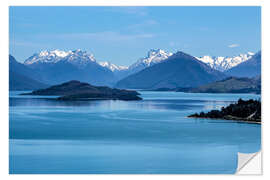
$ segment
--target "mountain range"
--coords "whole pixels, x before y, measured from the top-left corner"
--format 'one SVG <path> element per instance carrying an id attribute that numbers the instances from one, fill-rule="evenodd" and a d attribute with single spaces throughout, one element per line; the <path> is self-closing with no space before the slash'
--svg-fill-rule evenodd
<path id="1" fill-rule="evenodd" d="M 170 57 L 173 53 L 164 51 L 165 50 L 157 49 L 152 49 L 148 52 L 146 57 L 141 58 L 131 65 L 129 66 L 118 66 L 109 62 L 101 62 L 100 64 L 105 67 L 106 67 L 111 70 L 115 73 L 118 78 L 119 74 L 121 76 L 117 79 L 121 79 L 129 75 L 133 74 L 153 65 L 162 62 Z M 219 56 L 210 56 L 208 55 L 200 57 L 194 57 L 196 58 L 204 63 L 208 65 L 212 68 L 220 71 L 223 72 L 244 62 L 250 59 L 251 59 L 254 54 L 255 53 L 249 52 L 245 54 L 240 54 L 236 56 L 229 57 Z"/>
<path id="2" fill-rule="evenodd" d="M 237 66 L 234 67 L 224 72 L 227 74 L 231 76 L 244 77 L 253 77 L 261 75 L 261 51 L 260 51 L 253 56 L 249 60 L 242 63 Z"/>
<path id="3" fill-rule="evenodd" d="M 70 51 L 64 52 L 66 51 L 53 50 L 55 51 L 43 51 L 39 53 L 32 56 L 25 60 L 24 65 L 39 72 L 43 77 L 43 81 L 49 84 L 56 84 L 75 79 L 86 82 L 96 85 L 113 85 L 116 79 L 113 72 L 107 68 L 102 66 L 98 63 L 96 61 L 93 55 L 81 50 Z"/>
<path id="4" fill-rule="evenodd" d="M 121 80 L 115 86 L 120 88 L 143 89 L 150 89 L 161 88 L 192 87 L 198 86 L 207 83 L 222 79 L 227 76 L 221 72 L 214 69 L 203 63 L 194 57 L 185 53 L 178 51 L 178 52 L 169 57 L 166 61 L 161 62 L 144 69 Z"/>
<path id="5" fill-rule="evenodd" d="M 153 65 L 161 62 L 171 56 L 174 53 L 169 53 L 163 50 L 159 49 L 152 49 L 148 51 L 147 56 L 144 57 L 139 59 L 134 63 L 129 66 L 118 66 L 109 62 L 101 62 L 99 63 L 100 65 L 109 69 L 114 73 L 117 79 L 118 80 L 122 79 L 130 75 L 138 72 L 144 69 Z"/>
<path id="6" fill-rule="evenodd" d="M 199 60 L 205 63 L 211 67 L 222 72 L 232 68 L 233 67 L 237 66 L 237 65 L 246 61 L 252 58 L 254 54 L 255 53 L 249 52 L 246 54 L 241 54 L 236 56 L 230 57 L 217 56 L 219 57 L 212 56 L 209 56 L 195 57 Z"/>
<path id="7" fill-rule="evenodd" d="M 10 84 L 13 89 L 24 89 L 24 87 L 15 87 L 16 85 L 21 86 L 19 81 L 23 81 L 32 82 L 33 86 L 28 85 L 30 89 L 35 89 L 35 87 L 52 85 L 72 80 L 77 80 L 86 82 L 95 85 L 102 85 L 115 86 L 125 88 L 169 88 L 179 86 L 184 87 L 197 86 L 224 78 L 227 76 L 257 76 L 260 72 L 260 64 L 261 59 L 260 52 L 256 54 L 250 52 L 246 54 L 242 54 L 232 57 L 209 57 L 211 56 L 196 57 L 180 52 L 174 53 L 170 53 L 160 49 L 151 49 L 144 58 L 141 58 L 133 64 L 129 66 L 118 66 L 107 61 L 103 62 L 97 61 L 93 55 L 82 50 L 66 51 L 55 50 L 51 51 L 42 51 L 33 55 L 25 60 L 24 63 L 19 63 L 10 55 Z M 148 81 L 152 79 L 153 82 Z"/>

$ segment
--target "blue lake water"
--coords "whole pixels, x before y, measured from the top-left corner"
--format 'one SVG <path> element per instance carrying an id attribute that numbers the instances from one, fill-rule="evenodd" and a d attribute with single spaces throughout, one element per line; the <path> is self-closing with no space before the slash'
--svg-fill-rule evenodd
<path id="1" fill-rule="evenodd" d="M 237 166 L 237 152 L 250 153 L 259 151 L 261 147 L 261 125 L 235 122 L 236 121 L 185 118 L 191 113 L 218 109 L 235 101 L 239 98 L 248 99 L 259 99 L 260 95 L 244 94 L 200 94 L 173 92 L 156 92 L 144 91 L 140 92 L 144 100 L 140 101 L 113 101 L 109 100 L 61 102 L 44 97 L 17 95 L 21 92 L 12 91 L 10 95 L 9 114 L 9 173 L 21 174 L 30 173 L 61 174 L 65 173 L 72 174 L 82 173 L 99 174 L 180 174 L 228 174 L 235 173 Z"/>

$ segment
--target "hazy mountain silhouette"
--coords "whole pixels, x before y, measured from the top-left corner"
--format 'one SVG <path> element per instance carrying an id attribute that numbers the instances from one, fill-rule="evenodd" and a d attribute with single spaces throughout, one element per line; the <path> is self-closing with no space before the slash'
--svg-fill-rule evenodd
<path id="1" fill-rule="evenodd" d="M 38 79 L 42 79 L 40 75 L 38 73 L 22 64 L 16 61 L 16 60 L 13 56 L 9 55 L 9 90 L 31 90 L 35 89 L 44 88 L 49 86 L 39 81 Z"/>

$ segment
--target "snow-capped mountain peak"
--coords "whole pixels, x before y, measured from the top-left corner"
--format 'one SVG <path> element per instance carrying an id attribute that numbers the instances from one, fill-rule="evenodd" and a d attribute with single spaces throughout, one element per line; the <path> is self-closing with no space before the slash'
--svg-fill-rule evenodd
<path id="1" fill-rule="evenodd" d="M 160 62 L 166 59 L 172 55 L 174 53 L 169 53 L 163 50 L 159 49 L 151 49 L 148 53 L 147 57 L 142 58 L 140 59 L 135 63 L 130 66 L 129 69 L 133 69 L 139 67 L 139 66 L 144 67 L 148 67 L 152 65 Z"/>
<path id="2" fill-rule="evenodd" d="M 56 63 L 60 61 L 65 61 L 80 67 L 83 66 L 84 66 L 90 62 L 94 62 L 96 61 L 93 55 L 94 54 L 90 54 L 85 51 L 80 50 L 80 49 L 72 51 L 63 51 L 59 50 L 55 49 L 57 50 L 48 51 L 46 50 L 39 53 L 35 54 L 27 59 L 25 60 L 24 64 L 29 65 L 37 63 Z"/>
<path id="3" fill-rule="evenodd" d="M 240 54 L 237 56 L 230 57 L 226 57 L 218 56 L 218 57 L 206 55 L 207 56 L 197 57 L 195 57 L 199 60 L 205 63 L 211 67 L 217 70 L 222 71 L 222 72 L 231 68 L 237 65 L 250 59 L 254 54 L 255 53 L 249 52 L 245 54 Z"/>
<path id="4" fill-rule="evenodd" d="M 79 68 L 84 68 L 90 63 L 94 63 L 99 65 L 113 72 L 117 73 L 121 71 L 127 74 L 132 74 L 158 63 L 162 62 L 169 58 L 174 53 L 167 52 L 161 49 L 151 49 L 147 54 L 147 56 L 138 60 L 133 64 L 128 67 L 124 66 L 120 66 L 113 64 L 109 62 L 97 62 L 93 54 L 83 51 L 79 49 L 71 51 L 64 51 L 56 49 L 51 51 L 45 50 L 37 53 L 25 60 L 24 65 L 30 65 L 38 63 L 46 64 L 47 63 L 56 63 L 60 62 L 69 63 Z M 237 65 L 250 59 L 255 54 L 252 52 L 248 52 L 246 53 L 231 57 L 215 56 L 210 56 L 208 55 L 200 57 L 195 58 L 205 63 L 216 70 L 223 71 L 227 70 Z"/>
<path id="5" fill-rule="evenodd" d="M 251 56 L 255 55 L 255 53 L 251 52 L 246 53 Z"/>
<path id="6" fill-rule="evenodd" d="M 50 52 L 46 51 L 47 56 L 49 53 L 54 54 L 59 57 L 65 57 L 70 54 L 69 53 L 69 52 L 62 51 L 58 50 L 54 50 Z"/>
<path id="7" fill-rule="evenodd" d="M 148 52 L 148 56 L 139 60 L 141 60 L 141 62 L 143 62 L 149 66 L 152 64 L 158 63 L 166 59 L 170 56 L 172 55 L 172 53 L 168 53 L 163 50 L 159 49 L 152 49 Z"/>
<path id="8" fill-rule="evenodd" d="M 120 66 L 113 64 L 109 62 L 98 62 L 100 65 L 109 69 L 114 72 L 115 71 L 127 70 L 129 68 L 125 66 Z"/>

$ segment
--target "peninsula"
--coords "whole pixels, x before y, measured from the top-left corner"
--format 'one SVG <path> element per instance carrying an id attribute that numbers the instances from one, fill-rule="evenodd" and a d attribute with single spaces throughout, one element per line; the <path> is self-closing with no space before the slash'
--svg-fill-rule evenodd
<path id="1" fill-rule="evenodd" d="M 246 101 L 241 99 L 240 99 L 234 104 L 230 104 L 230 105 L 226 107 L 222 107 L 221 110 L 210 110 L 212 111 L 206 113 L 202 112 L 198 114 L 198 113 L 193 114 L 188 116 L 188 117 L 197 118 L 207 118 L 220 119 L 235 120 L 240 121 L 253 122 L 260 123 L 261 121 L 261 103 L 259 100 L 255 100 L 251 99 Z"/>

